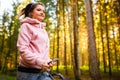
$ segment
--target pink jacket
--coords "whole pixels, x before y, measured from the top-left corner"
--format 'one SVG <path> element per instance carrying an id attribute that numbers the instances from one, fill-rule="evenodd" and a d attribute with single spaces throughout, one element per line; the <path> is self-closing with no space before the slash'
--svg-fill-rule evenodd
<path id="1" fill-rule="evenodd" d="M 49 52 L 49 40 L 48 35 L 45 29 L 44 30 L 45 23 L 41 22 L 38 21 L 38 20 L 27 17 L 21 21 L 21 26 L 18 38 L 17 45 L 18 49 L 20 53 L 20 65 L 26 67 L 36 68 L 40 69 L 41 68 L 40 66 L 46 61 L 48 61 L 49 63 L 50 60 L 48 52 Z"/>

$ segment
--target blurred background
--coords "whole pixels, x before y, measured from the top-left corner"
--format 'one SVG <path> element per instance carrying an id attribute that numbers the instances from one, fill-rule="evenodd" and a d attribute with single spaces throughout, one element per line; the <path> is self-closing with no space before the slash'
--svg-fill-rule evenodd
<path id="1" fill-rule="evenodd" d="M 20 11 L 23 8 L 29 3 L 32 2 L 42 2 L 45 4 L 46 8 L 46 17 L 44 21 L 47 25 L 46 29 L 49 35 L 50 41 L 50 56 L 52 59 L 57 57 L 59 60 L 52 69 L 55 72 L 63 74 L 64 77 L 65 75 L 66 80 L 116 80 L 120 80 L 120 0 L 0 0 L 0 80 L 17 80 L 15 79 L 18 63 L 19 65 L 19 53 L 17 49 L 16 44 L 17 39 L 20 26 L 20 21 L 23 17 L 19 17 Z"/>

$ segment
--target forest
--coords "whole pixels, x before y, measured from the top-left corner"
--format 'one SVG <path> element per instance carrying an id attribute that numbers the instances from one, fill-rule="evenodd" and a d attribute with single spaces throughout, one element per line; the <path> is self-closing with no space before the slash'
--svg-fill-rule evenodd
<path id="1" fill-rule="evenodd" d="M 46 13 L 45 11 L 46 16 L 44 22 L 46 22 L 46 29 L 49 35 L 50 43 L 50 50 L 49 52 L 51 59 L 57 58 L 59 59 L 56 63 L 54 67 L 51 69 L 55 72 L 60 73 L 67 79 L 65 80 L 120 80 L 120 26 L 120 0 L 25 0 L 19 1 L 13 1 L 12 5 L 13 11 L 5 10 L 1 16 L 0 14 L 0 80 L 5 79 L 2 80 L 15 80 L 17 69 L 19 62 L 19 52 L 16 46 L 20 25 L 20 23 L 21 17 L 19 17 L 21 9 L 25 7 L 27 3 L 34 2 L 41 2 L 45 4 L 46 8 Z"/>

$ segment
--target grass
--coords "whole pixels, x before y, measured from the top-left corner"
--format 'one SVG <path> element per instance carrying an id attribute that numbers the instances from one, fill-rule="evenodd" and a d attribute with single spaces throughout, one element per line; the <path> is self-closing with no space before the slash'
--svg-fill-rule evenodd
<path id="1" fill-rule="evenodd" d="M 12 76 L 0 74 L 0 80 L 16 80 L 16 77 L 14 76 Z"/>

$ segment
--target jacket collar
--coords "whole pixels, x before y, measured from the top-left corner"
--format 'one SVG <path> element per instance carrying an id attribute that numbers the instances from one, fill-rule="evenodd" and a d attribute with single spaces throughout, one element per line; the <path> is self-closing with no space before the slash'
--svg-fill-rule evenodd
<path id="1" fill-rule="evenodd" d="M 43 28 L 47 25 L 46 24 L 45 22 L 41 22 L 36 19 L 30 18 L 31 17 L 28 17 L 24 18 L 22 21 L 21 19 L 21 24 L 26 23 L 28 23 L 36 26 L 37 27 Z"/>

